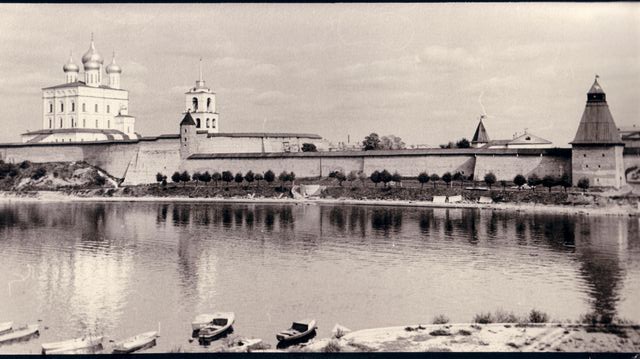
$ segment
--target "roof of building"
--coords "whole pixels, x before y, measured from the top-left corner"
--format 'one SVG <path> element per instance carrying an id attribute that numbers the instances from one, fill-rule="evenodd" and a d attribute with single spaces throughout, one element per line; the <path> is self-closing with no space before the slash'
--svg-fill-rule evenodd
<path id="1" fill-rule="evenodd" d="M 125 135 L 124 133 L 118 130 L 112 129 L 105 129 L 83 128 L 62 128 L 58 129 L 45 129 L 26 132 L 21 135 L 35 135 L 46 134 L 69 133 L 92 133 L 113 134 L 118 134 Z"/>
<path id="2" fill-rule="evenodd" d="M 507 143 L 510 145 L 529 144 L 552 144 L 552 142 L 541 137 L 532 134 L 525 131 L 525 133 L 519 136 L 516 137 Z"/>
<path id="3" fill-rule="evenodd" d="M 587 102 L 577 131 L 574 140 L 570 143 L 573 145 L 622 145 L 623 143 L 604 96 L 605 94 L 598 83 L 597 76 L 587 96 Z M 594 98 L 594 94 L 601 95 Z"/>
<path id="4" fill-rule="evenodd" d="M 481 116 L 480 120 L 477 127 L 473 137 L 472 139 L 472 143 L 485 143 L 489 142 L 489 137 L 482 120 L 485 116 Z"/>
<path id="5" fill-rule="evenodd" d="M 248 132 L 250 133 L 209 133 L 207 137 L 258 137 L 262 138 L 267 137 L 272 137 L 287 138 L 285 137 L 294 138 L 302 138 L 323 139 L 320 135 L 315 134 L 297 133 L 254 133 Z"/>
<path id="6" fill-rule="evenodd" d="M 188 125 L 195 126 L 196 124 L 193 118 L 190 113 L 191 112 L 187 112 L 184 117 L 180 124 L 180 126 L 184 126 Z"/>
<path id="7" fill-rule="evenodd" d="M 86 85 L 86 83 L 82 81 L 77 81 L 75 82 L 62 84 L 49 87 L 42 88 L 42 90 L 55 89 L 63 88 L 82 87 L 94 87 Z M 112 90 L 121 91 L 125 91 L 127 90 L 113 88 L 105 85 L 99 85 L 98 88 L 108 89 Z"/>

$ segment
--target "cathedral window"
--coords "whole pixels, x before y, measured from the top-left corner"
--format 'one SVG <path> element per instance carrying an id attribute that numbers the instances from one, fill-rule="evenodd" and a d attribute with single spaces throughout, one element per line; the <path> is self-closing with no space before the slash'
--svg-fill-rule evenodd
<path id="1" fill-rule="evenodd" d="M 105 112 L 110 113 L 110 105 L 107 105 L 107 111 Z"/>
<path id="2" fill-rule="evenodd" d="M 194 109 L 194 112 L 197 112 L 198 110 L 198 99 L 194 97 L 192 100 L 192 104 Z"/>
<path id="3" fill-rule="evenodd" d="M 53 113 L 53 105 L 51 102 L 49 105 L 49 113 Z"/>
<path id="4" fill-rule="evenodd" d="M 201 127 L 201 121 L 198 117 L 196 120 L 196 127 L 199 128 Z"/>
<path id="5" fill-rule="evenodd" d="M 95 104 L 94 108 L 94 112 L 96 112 L 97 114 L 98 110 L 98 104 Z"/>
<path id="6" fill-rule="evenodd" d="M 72 117 L 71 120 L 71 127 L 75 127 L 74 119 Z"/>
<path id="7" fill-rule="evenodd" d="M 111 128 L 110 125 L 110 120 L 108 120 L 107 123 L 107 128 Z"/>
<path id="8" fill-rule="evenodd" d="M 49 119 L 49 128 L 52 128 L 52 119 Z"/>
<path id="9" fill-rule="evenodd" d="M 60 128 L 64 127 L 63 126 L 63 120 L 61 117 L 59 120 L 60 124 Z"/>
<path id="10" fill-rule="evenodd" d="M 84 102 L 82 105 L 82 111 L 85 112 L 86 112 L 86 105 Z"/>
<path id="11" fill-rule="evenodd" d="M 64 103 L 61 102 L 60 105 L 60 112 L 64 112 Z"/>
<path id="12" fill-rule="evenodd" d="M 73 101 L 71 104 L 71 111 L 74 112 L 75 110 L 75 104 Z"/>
<path id="13" fill-rule="evenodd" d="M 83 128 L 86 127 L 86 119 L 83 119 Z"/>
<path id="14" fill-rule="evenodd" d="M 98 128 L 99 128 L 99 123 L 97 119 L 96 119 L 95 123 L 95 127 Z"/>

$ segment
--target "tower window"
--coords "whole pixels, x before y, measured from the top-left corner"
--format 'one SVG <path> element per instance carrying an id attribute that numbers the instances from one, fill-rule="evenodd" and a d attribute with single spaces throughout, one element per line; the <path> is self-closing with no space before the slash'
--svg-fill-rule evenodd
<path id="1" fill-rule="evenodd" d="M 215 119 L 212 119 L 212 126 L 210 127 L 215 128 L 216 128 Z"/>
<path id="2" fill-rule="evenodd" d="M 71 120 L 71 127 L 75 127 L 74 119 L 72 117 Z"/>
<path id="3" fill-rule="evenodd" d="M 207 111 L 210 111 L 211 99 L 212 98 L 207 98 Z"/>
<path id="4" fill-rule="evenodd" d="M 587 168 L 590 166 L 588 164 L 584 166 Z"/>
<path id="5" fill-rule="evenodd" d="M 199 128 L 201 127 L 201 121 L 198 117 L 196 120 L 196 127 Z"/>
<path id="6" fill-rule="evenodd" d="M 192 105 L 194 109 L 194 112 L 197 112 L 198 110 L 198 100 L 195 96 L 192 100 Z"/>
<path id="7" fill-rule="evenodd" d="M 586 154 L 582 154 L 584 155 L 582 156 L 586 158 Z"/>
<path id="8" fill-rule="evenodd" d="M 206 120 L 206 128 L 210 128 L 210 120 L 208 117 Z"/>

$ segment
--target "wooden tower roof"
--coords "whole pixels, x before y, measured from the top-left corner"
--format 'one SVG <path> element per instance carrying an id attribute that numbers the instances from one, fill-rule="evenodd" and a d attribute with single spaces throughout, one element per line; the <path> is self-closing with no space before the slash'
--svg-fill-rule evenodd
<path id="1" fill-rule="evenodd" d="M 472 139 L 472 143 L 488 143 L 489 141 L 489 137 L 487 132 L 483 124 L 483 120 L 484 116 L 480 116 L 480 120 L 473 137 Z"/>
<path id="2" fill-rule="evenodd" d="M 587 95 L 587 102 L 576 134 L 574 140 L 570 143 L 573 145 L 623 145 L 619 132 L 616 126 L 606 101 L 606 96 L 598 82 L 598 75 Z"/>

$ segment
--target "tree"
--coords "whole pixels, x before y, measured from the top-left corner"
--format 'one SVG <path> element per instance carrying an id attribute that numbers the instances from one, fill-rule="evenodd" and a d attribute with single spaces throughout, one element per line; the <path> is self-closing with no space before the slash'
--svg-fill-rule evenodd
<path id="1" fill-rule="evenodd" d="M 399 171 L 395 171 L 392 176 L 392 181 L 396 183 L 401 183 L 402 181 L 402 176 L 397 172 Z"/>
<path id="2" fill-rule="evenodd" d="M 489 189 L 491 189 L 493 184 L 495 184 L 497 180 L 496 176 L 492 172 L 488 172 L 490 173 L 485 174 L 484 178 L 484 182 L 489 186 Z"/>
<path id="3" fill-rule="evenodd" d="M 347 178 L 345 174 L 341 171 L 335 171 L 334 174 L 334 178 L 339 181 L 339 186 L 342 186 L 342 184 Z"/>
<path id="4" fill-rule="evenodd" d="M 535 192 L 535 187 L 539 185 L 541 181 L 537 175 L 537 174 L 534 173 L 530 175 L 527 180 L 527 184 L 531 187 L 534 192 Z"/>
<path id="5" fill-rule="evenodd" d="M 366 136 L 363 142 L 362 141 L 364 151 L 373 150 L 379 150 L 380 148 L 380 139 L 377 133 L 371 133 L 370 135 Z"/>
<path id="6" fill-rule="evenodd" d="M 353 187 L 353 182 L 358 178 L 357 176 L 357 172 L 354 170 L 351 170 L 347 176 L 347 179 L 350 183 L 350 187 Z"/>
<path id="7" fill-rule="evenodd" d="M 507 181 L 505 180 L 501 180 L 500 183 L 503 191 L 505 191 L 507 186 Z"/>
<path id="8" fill-rule="evenodd" d="M 180 182 L 181 180 L 183 182 L 183 186 L 186 186 L 186 183 L 190 181 L 192 179 L 187 171 L 183 171 L 180 175 Z"/>
<path id="9" fill-rule="evenodd" d="M 275 179 L 275 175 L 273 171 L 269 170 L 267 170 L 264 174 L 264 180 L 269 184 L 271 184 Z"/>
<path id="10" fill-rule="evenodd" d="M 212 179 L 214 182 L 216 187 L 218 184 L 218 183 L 222 178 L 222 176 L 220 172 L 214 171 L 212 175 Z"/>
<path id="11" fill-rule="evenodd" d="M 400 137 L 393 135 L 389 135 L 387 136 L 383 136 L 380 140 L 380 149 L 387 150 L 395 150 L 404 149 L 407 145 L 402 141 Z"/>
<path id="12" fill-rule="evenodd" d="M 234 178 L 234 179 L 238 186 L 239 187 L 242 182 L 243 182 L 244 178 L 243 174 L 241 172 L 237 172 Z"/>
<path id="13" fill-rule="evenodd" d="M 311 143 L 303 143 L 302 148 L 302 152 L 317 152 L 317 148 L 315 144 Z"/>
<path id="14" fill-rule="evenodd" d="M 452 180 L 453 178 L 453 181 L 460 181 L 460 187 L 462 188 L 464 184 L 464 180 L 465 178 L 463 174 L 461 172 L 457 171 L 453 174 Z"/>
<path id="15" fill-rule="evenodd" d="M 430 176 L 430 179 L 433 185 L 434 189 L 435 189 L 437 185 L 437 181 L 441 180 L 440 179 L 440 176 L 438 174 L 434 173 Z"/>
<path id="16" fill-rule="evenodd" d="M 253 172 L 250 170 L 245 174 L 244 179 L 248 184 L 249 186 L 255 180 L 255 176 Z"/>
<path id="17" fill-rule="evenodd" d="M 518 186 L 518 189 L 522 189 L 521 188 L 527 181 L 525 177 L 523 175 L 519 174 L 514 177 L 513 181 L 516 186 Z"/>
<path id="18" fill-rule="evenodd" d="M 357 174 L 359 180 L 361 181 L 363 189 L 365 186 L 366 188 L 366 181 L 367 177 L 365 173 L 362 171 L 358 171 Z"/>
<path id="19" fill-rule="evenodd" d="M 222 179 L 225 183 L 226 181 L 226 187 L 228 190 L 229 183 L 234 180 L 234 176 L 233 176 L 232 172 L 228 171 L 223 171 L 222 174 Z"/>
<path id="20" fill-rule="evenodd" d="M 206 186 L 210 181 L 211 183 L 212 178 L 211 174 L 207 171 L 204 172 L 204 173 L 200 175 L 200 180 L 204 182 Z"/>
<path id="21" fill-rule="evenodd" d="M 559 180 L 559 184 L 563 187 L 565 194 L 567 190 L 567 188 L 568 188 L 572 186 L 571 180 L 570 176 L 566 173 L 563 173 Z"/>
<path id="22" fill-rule="evenodd" d="M 543 186 L 548 188 L 549 192 L 551 192 L 552 187 L 558 184 L 557 183 L 556 179 L 553 176 L 549 175 L 545 175 L 542 180 L 542 184 Z"/>
<path id="23" fill-rule="evenodd" d="M 292 182 L 292 186 L 296 178 L 296 175 L 293 171 L 289 173 L 288 181 Z"/>
<path id="24" fill-rule="evenodd" d="M 156 175 L 156 180 L 158 183 L 159 184 L 164 180 L 162 179 L 166 179 L 166 175 L 165 177 L 162 173 L 158 172 Z"/>
<path id="25" fill-rule="evenodd" d="M 260 173 L 256 173 L 254 177 L 257 183 L 258 188 L 260 185 L 260 180 L 261 182 L 264 178 L 262 174 Z"/>
<path id="26" fill-rule="evenodd" d="M 285 182 L 289 180 L 289 175 L 286 171 L 282 171 L 278 177 L 278 178 L 281 182 L 281 188 L 285 188 L 284 187 Z"/>
<path id="27" fill-rule="evenodd" d="M 428 174 L 425 172 L 421 172 L 418 176 L 418 181 L 419 181 L 421 185 L 421 189 L 423 189 L 424 185 L 424 184 L 428 183 L 430 178 Z"/>
<path id="28" fill-rule="evenodd" d="M 446 172 L 446 173 L 442 175 L 442 180 L 448 185 L 446 186 L 450 186 L 450 184 L 452 180 L 452 176 L 450 172 Z"/>
<path id="29" fill-rule="evenodd" d="M 392 181 L 393 179 L 393 177 L 391 173 L 385 169 L 385 170 L 382 171 L 380 175 L 381 179 L 385 186 L 386 188 L 388 184 L 388 183 Z"/>
<path id="30" fill-rule="evenodd" d="M 462 138 L 462 139 L 456 142 L 456 147 L 459 148 L 471 148 L 470 143 L 466 138 Z"/>
<path id="31" fill-rule="evenodd" d="M 370 180 L 374 183 L 374 187 L 377 187 L 377 184 L 381 182 L 381 175 L 379 171 L 378 170 L 374 170 L 371 174 L 370 176 Z"/>
<path id="32" fill-rule="evenodd" d="M 200 182 L 201 173 L 199 172 L 194 172 L 193 176 L 192 174 L 192 178 L 196 183 L 196 187 L 197 187 L 199 180 Z"/>
<path id="33" fill-rule="evenodd" d="M 590 182 L 588 178 L 584 177 L 580 178 L 577 184 L 578 187 L 583 190 L 583 194 L 590 186 Z"/>
<path id="34" fill-rule="evenodd" d="M 176 171 L 177 172 L 174 172 L 171 178 L 174 183 L 179 183 L 181 179 L 181 175 L 180 172 Z"/>

